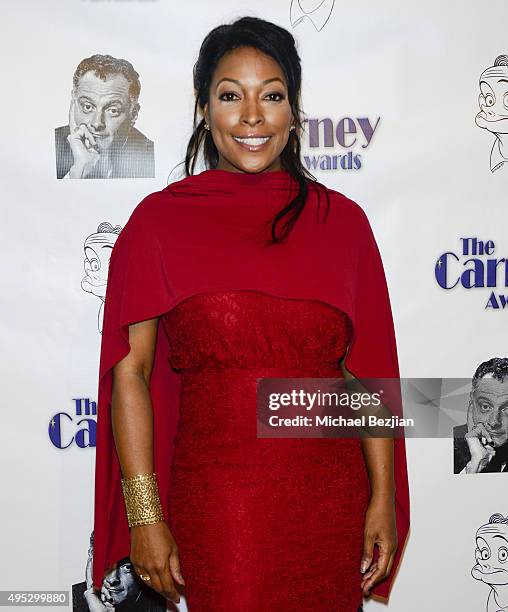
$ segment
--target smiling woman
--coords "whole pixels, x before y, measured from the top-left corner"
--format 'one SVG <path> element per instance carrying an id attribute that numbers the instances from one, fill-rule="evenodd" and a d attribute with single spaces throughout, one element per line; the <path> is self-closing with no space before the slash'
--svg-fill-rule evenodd
<path id="1" fill-rule="evenodd" d="M 293 36 L 286 30 L 262 19 L 245 17 L 230 25 L 219 26 L 206 36 L 201 46 L 199 56 L 193 70 L 195 96 L 194 117 L 194 131 L 189 141 L 185 159 L 185 174 L 192 175 L 202 146 L 207 167 L 232 172 L 254 173 L 287 169 L 297 181 L 298 189 L 286 208 L 275 216 L 272 225 L 272 240 L 274 244 L 285 238 L 302 212 L 310 186 L 319 197 L 323 194 L 329 206 L 328 193 L 305 168 L 300 157 L 300 133 L 304 130 L 301 115 L 301 63 Z M 282 229 L 278 235 L 277 228 L 282 222 Z M 197 123 L 198 114 L 203 118 Z"/>
<path id="2" fill-rule="evenodd" d="M 257 438 L 256 382 L 263 377 L 398 378 L 399 372 L 392 316 L 382 262 L 368 219 L 359 204 L 317 182 L 303 167 L 300 158 L 300 61 L 292 34 L 274 24 L 251 16 L 210 31 L 202 44 L 194 70 L 196 108 L 202 115 L 188 143 L 184 178 L 146 197 L 135 209 L 116 242 L 111 256 L 105 305 L 99 388 L 95 511 L 94 586 L 99 587 L 105 567 L 128 553 L 139 578 L 175 602 L 184 594 L 190 610 L 217 610 L 234 612 L 296 610 L 306 605 L 317 612 L 360 611 L 364 594 L 388 595 L 409 529 L 409 501 L 404 439 L 316 438 Z M 192 172 L 202 145 L 207 169 L 196 175 Z M 326 223 L 320 223 L 320 193 L 327 198 Z M 261 230 L 271 221 L 271 242 Z M 173 431 L 171 421 L 178 412 L 178 423 Z M 400 417 L 400 405 L 389 406 Z"/>
<path id="3" fill-rule="evenodd" d="M 235 172 L 253 172 L 277 170 L 281 169 L 280 156 L 289 139 L 289 131 L 293 129 L 291 108 L 283 73 L 279 64 L 272 58 L 252 47 L 243 47 L 224 55 L 218 63 L 210 88 L 210 97 L 203 109 L 208 128 L 219 152 L 217 168 Z"/>

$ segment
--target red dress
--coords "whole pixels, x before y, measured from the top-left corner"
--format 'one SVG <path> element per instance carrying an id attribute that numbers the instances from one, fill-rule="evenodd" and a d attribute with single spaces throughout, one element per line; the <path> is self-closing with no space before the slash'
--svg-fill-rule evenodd
<path id="1" fill-rule="evenodd" d="M 359 439 L 261 439 L 256 437 L 256 377 L 342 377 L 338 361 L 343 356 L 350 338 L 350 321 L 343 312 L 318 301 L 282 299 L 250 290 L 201 294 L 185 299 L 162 319 L 168 337 L 172 367 L 181 373 L 180 419 L 176 439 L 169 498 L 169 525 L 179 548 L 182 573 L 186 581 L 185 595 L 190 611 L 275 612 L 307 608 L 320 612 L 356 612 L 362 601 L 360 563 L 365 512 L 371 490 Z"/>
<path id="2" fill-rule="evenodd" d="M 190 610 L 265 610 L 276 608 L 355 611 L 361 599 L 359 567 L 365 510 L 369 488 L 359 439 L 257 439 L 255 428 L 254 380 L 259 377 L 297 377 L 342 376 L 337 362 L 347 348 L 344 365 L 357 378 L 399 377 L 396 344 L 388 290 L 378 247 L 365 212 L 359 205 L 335 190 L 309 184 L 307 202 L 285 242 L 265 248 L 258 238 L 269 238 L 271 221 L 300 187 L 286 170 L 252 174 L 213 169 L 185 178 L 145 197 L 134 209 L 116 241 L 110 259 L 105 305 L 99 372 L 94 517 L 93 585 L 99 590 L 105 573 L 130 552 L 130 537 L 121 485 L 121 468 L 114 441 L 110 411 L 113 366 L 129 353 L 129 324 L 157 317 L 159 322 L 150 391 L 153 413 L 154 468 L 165 519 L 171 523 L 182 555 L 183 573 L 187 581 Z M 409 530 L 409 495 L 404 438 L 395 440 L 394 459 L 396 520 L 399 545 L 390 576 L 374 586 L 372 593 L 388 598 Z M 398 402 L 390 408 L 400 415 Z M 331 202 L 326 208 L 325 190 Z"/>

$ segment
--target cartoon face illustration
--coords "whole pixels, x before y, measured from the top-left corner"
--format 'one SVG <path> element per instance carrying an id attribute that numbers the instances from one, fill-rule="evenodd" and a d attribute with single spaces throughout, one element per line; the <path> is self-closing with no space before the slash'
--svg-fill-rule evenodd
<path id="1" fill-rule="evenodd" d="M 508 55 L 501 55 L 496 58 L 493 66 L 489 67 L 481 74 L 479 82 L 480 89 L 479 102 L 480 110 L 474 119 L 478 126 L 494 134 L 495 138 L 491 151 L 490 162 L 490 168 L 492 173 L 508 163 L 508 140 L 506 136 L 508 132 Z"/>
<path id="2" fill-rule="evenodd" d="M 85 252 L 84 267 L 86 276 L 82 279 L 81 284 L 83 290 L 103 299 L 105 298 L 110 257 L 114 245 L 119 234 L 120 226 L 114 227 L 110 224 L 106 222 L 101 224 L 98 228 L 97 232 L 87 237 L 84 247 Z"/>
<path id="3" fill-rule="evenodd" d="M 478 529 L 476 536 L 476 543 L 475 556 L 476 562 L 471 571 L 472 576 L 476 579 L 491 585 L 508 585 L 508 522 L 489 522 Z"/>
<path id="4" fill-rule="evenodd" d="M 81 76 L 76 87 L 72 91 L 72 111 L 74 115 L 74 120 L 77 127 L 83 122 L 95 138 L 99 152 L 107 151 L 116 142 L 123 140 L 131 125 L 131 120 L 134 121 L 137 115 L 138 105 L 131 100 L 130 93 L 130 84 L 126 77 L 121 73 L 109 75 L 104 79 L 100 78 L 93 70 L 89 70 Z"/>
<path id="5" fill-rule="evenodd" d="M 492 377 L 492 375 L 488 375 L 479 379 L 476 386 L 471 393 L 470 414 L 467 418 L 472 418 L 474 426 L 481 422 L 492 438 L 492 445 L 497 448 L 508 441 L 508 379 L 501 381 Z"/>
<path id="6" fill-rule="evenodd" d="M 118 567 L 110 572 L 104 580 L 101 592 L 101 598 L 104 603 L 110 606 L 116 606 L 128 598 L 135 598 L 139 595 L 140 589 L 139 585 L 135 581 L 133 564 L 126 559 L 124 562 L 119 563 Z"/>
<path id="7" fill-rule="evenodd" d="M 485 70 L 481 75 L 479 85 L 480 85 L 479 104 L 481 110 L 476 117 L 476 122 L 478 126 L 496 134 L 508 134 L 508 60 L 506 65 L 496 65 Z"/>

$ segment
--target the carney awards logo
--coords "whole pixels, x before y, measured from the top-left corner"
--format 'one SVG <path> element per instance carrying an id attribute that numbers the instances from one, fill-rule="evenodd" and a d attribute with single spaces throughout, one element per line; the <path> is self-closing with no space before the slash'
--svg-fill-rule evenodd
<path id="1" fill-rule="evenodd" d="M 308 133 L 308 140 L 304 144 L 302 158 L 308 170 L 339 171 L 359 170 L 363 165 L 363 153 L 368 149 L 379 126 L 381 117 L 369 117 L 365 116 L 355 117 L 346 116 L 335 120 L 329 117 L 306 119 L 304 121 L 305 132 Z"/>
<path id="2" fill-rule="evenodd" d="M 52 416 L 48 426 L 48 435 L 51 442 L 57 449 L 64 449 L 74 446 L 81 448 L 96 447 L 97 409 L 97 403 L 87 398 L 73 398 L 72 410 L 67 411 L 63 410 Z"/>
<path id="3" fill-rule="evenodd" d="M 476 237 L 464 237 L 459 239 L 460 247 L 457 251 L 446 251 L 439 256 L 435 265 L 435 277 L 438 284 L 443 289 L 450 290 L 459 288 L 463 289 L 481 291 L 485 296 L 484 309 L 508 309 L 508 260 L 504 257 L 498 258 L 495 253 L 497 244 L 492 240 L 481 240 Z"/>

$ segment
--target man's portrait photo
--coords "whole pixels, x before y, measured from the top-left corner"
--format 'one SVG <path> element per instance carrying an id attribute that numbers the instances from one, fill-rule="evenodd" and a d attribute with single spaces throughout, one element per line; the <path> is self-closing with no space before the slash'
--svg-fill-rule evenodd
<path id="1" fill-rule="evenodd" d="M 107 55 L 96 54 L 81 61 L 74 72 L 68 116 L 68 124 L 55 129 L 56 178 L 151 178 L 155 177 L 154 158 L 154 143 L 135 127 L 140 108 L 139 99 L 141 86 L 139 76 L 130 62 Z"/>
<path id="2" fill-rule="evenodd" d="M 156 591 L 142 582 L 137 575 L 129 558 L 125 557 L 117 562 L 115 567 L 104 578 L 101 591 L 96 593 L 93 588 L 92 578 L 93 558 L 93 530 L 90 537 L 85 574 L 85 581 L 74 584 L 72 589 L 73 599 L 73 612 L 133 612 L 137 611 L 148 612 L 164 612 L 175 609 L 172 603 L 167 607 L 165 598 Z"/>
<path id="3" fill-rule="evenodd" d="M 479 365 L 472 379 L 472 384 L 467 411 L 467 423 L 453 427 L 454 445 L 454 473 L 464 474 L 494 472 L 508 472 L 508 358 L 501 358 L 495 357 Z"/>

